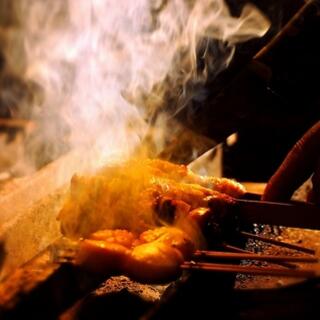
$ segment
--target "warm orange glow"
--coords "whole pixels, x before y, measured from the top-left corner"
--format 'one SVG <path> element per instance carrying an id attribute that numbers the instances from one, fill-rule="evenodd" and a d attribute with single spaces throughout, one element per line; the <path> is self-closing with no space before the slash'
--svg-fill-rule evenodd
<path id="1" fill-rule="evenodd" d="M 92 271 L 105 273 L 114 271 L 123 272 L 138 279 L 146 281 L 159 281 L 178 274 L 182 262 L 190 257 L 194 249 L 206 247 L 202 232 L 202 227 L 214 213 L 212 207 L 212 199 L 227 201 L 233 196 L 239 196 L 245 192 L 244 188 L 239 184 L 228 179 L 198 176 L 193 173 L 184 165 L 177 165 L 165 161 L 145 159 L 136 159 L 117 166 L 104 168 L 96 175 L 81 177 L 76 176 L 72 179 L 69 197 L 60 213 L 62 231 L 66 236 L 77 239 L 81 237 L 87 238 L 79 242 L 79 250 L 76 256 L 76 263 Z"/>
<path id="2" fill-rule="evenodd" d="M 239 184 L 231 180 L 200 176 L 193 174 L 185 165 L 176 165 L 162 160 L 136 159 L 115 167 L 106 167 L 95 175 L 83 177 L 73 176 L 69 196 L 59 216 L 64 234 L 74 238 L 85 237 L 98 230 L 105 229 L 124 229 L 139 233 L 167 222 L 161 220 L 161 207 L 164 199 L 169 199 L 175 207 L 175 216 L 172 224 L 187 230 L 192 233 L 198 234 L 197 225 L 189 219 L 185 219 L 192 210 L 202 207 L 208 207 L 208 197 L 212 196 L 218 191 L 232 196 L 236 196 L 244 192 L 244 188 Z M 198 237 L 193 234 L 193 239 Z"/>
<path id="3" fill-rule="evenodd" d="M 194 246 L 192 240 L 184 232 L 177 228 L 171 227 L 162 227 L 144 232 L 138 236 L 124 230 L 107 230 L 99 231 L 89 236 L 90 239 L 80 241 L 79 248 L 76 257 L 75 263 L 91 271 L 105 274 L 109 272 L 121 272 L 144 281 L 154 281 L 163 280 L 178 274 L 180 264 L 185 260 L 189 258 L 194 250 Z M 93 240 L 97 238 L 101 240 Z"/>

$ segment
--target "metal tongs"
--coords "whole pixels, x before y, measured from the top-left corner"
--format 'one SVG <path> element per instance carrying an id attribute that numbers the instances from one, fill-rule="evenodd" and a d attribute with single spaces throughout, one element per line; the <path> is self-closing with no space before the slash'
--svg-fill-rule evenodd
<path id="1" fill-rule="evenodd" d="M 289 227 L 312 229 L 320 230 L 320 207 L 311 203 L 298 201 L 278 202 L 261 201 L 261 195 L 247 192 L 240 198 L 235 198 L 233 202 L 239 218 L 245 223 L 253 224 L 251 223 L 274 225 Z M 206 167 L 208 163 L 212 163 L 207 159 L 211 159 L 214 147 L 189 164 L 188 167 L 193 170 L 198 167 Z"/>
<path id="2" fill-rule="evenodd" d="M 311 203 L 298 201 L 280 202 L 272 202 L 260 200 L 261 196 L 257 194 L 250 193 L 246 193 L 242 198 L 234 199 L 236 208 L 239 218 L 247 223 L 251 223 L 275 225 L 290 227 L 312 229 L 316 229 L 320 230 L 320 206 Z"/>

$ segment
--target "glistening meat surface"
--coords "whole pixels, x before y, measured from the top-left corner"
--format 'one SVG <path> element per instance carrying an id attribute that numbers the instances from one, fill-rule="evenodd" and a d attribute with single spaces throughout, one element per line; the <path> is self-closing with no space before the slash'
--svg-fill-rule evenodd
<path id="1" fill-rule="evenodd" d="M 224 178 L 204 177 L 196 175 L 183 165 L 177 165 L 161 160 L 133 160 L 121 165 L 113 167 L 106 167 L 94 175 L 82 177 L 74 176 L 71 182 L 70 193 L 60 213 L 61 227 L 62 231 L 67 237 L 75 239 L 85 238 L 79 242 L 79 248 L 76 258 L 77 263 L 93 271 L 106 273 L 117 271 L 145 281 L 158 281 L 178 274 L 180 264 L 189 257 L 193 250 L 205 246 L 202 236 L 201 229 L 209 217 L 218 209 L 233 198 L 241 195 L 246 191 L 238 182 Z"/>
<path id="2" fill-rule="evenodd" d="M 102 273 L 106 274 L 116 272 L 123 273 L 141 281 L 149 281 L 151 282 L 169 279 L 179 274 L 179 266 L 184 260 L 189 258 L 194 249 L 194 245 L 192 239 L 184 232 L 178 228 L 170 227 L 161 227 L 146 231 L 136 237 L 134 234 L 125 230 L 106 230 L 90 235 L 88 239 L 80 241 L 75 263 L 93 272 Z"/>

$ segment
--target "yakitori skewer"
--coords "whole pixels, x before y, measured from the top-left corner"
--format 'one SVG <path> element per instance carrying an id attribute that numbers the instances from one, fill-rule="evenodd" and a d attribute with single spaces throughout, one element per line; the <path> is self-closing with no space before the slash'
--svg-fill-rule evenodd
<path id="1" fill-rule="evenodd" d="M 247 250 L 231 245 L 227 244 L 228 243 L 223 243 L 221 246 L 227 251 L 231 252 L 246 253 L 250 254 L 254 254 L 254 252 Z M 296 269 L 297 267 L 297 265 L 293 263 L 285 262 L 281 262 L 277 261 L 279 262 L 272 262 L 275 264 L 280 265 L 284 267 L 292 269 Z"/>
<path id="2" fill-rule="evenodd" d="M 319 259 L 313 256 L 300 256 L 270 255 L 266 254 L 244 253 L 224 252 L 218 251 L 198 250 L 193 253 L 193 258 L 198 259 L 212 259 L 235 260 L 254 260 L 274 262 L 291 262 L 312 263 L 318 263 Z"/>
<path id="3" fill-rule="evenodd" d="M 311 278 L 316 276 L 315 270 L 309 269 L 283 269 L 271 267 L 264 267 L 250 266 L 240 265 L 226 264 L 214 263 L 192 262 L 186 262 L 181 265 L 181 268 L 184 270 L 207 272 L 238 273 L 256 275 L 281 276 L 287 277 L 302 278 Z"/>
<path id="4" fill-rule="evenodd" d="M 243 231 L 240 231 L 239 234 L 243 237 L 261 241 L 272 244 L 278 246 L 303 252 L 310 254 L 315 254 L 315 250 L 301 246 L 276 240 L 251 233 Z"/>

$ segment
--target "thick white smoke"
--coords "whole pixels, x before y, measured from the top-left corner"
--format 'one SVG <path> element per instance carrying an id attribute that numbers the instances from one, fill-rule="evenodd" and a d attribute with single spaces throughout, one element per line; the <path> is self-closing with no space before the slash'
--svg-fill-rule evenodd
<path id="1" fill-rule="evenodd" d="M 41 104 L 34 106 L 34 117 L 41 125 L 42 139 L 50 140 L 54 147 L 49 152 L 57 151 L 61 143 L 67 144 L 72 148 L 96 148 L 104 157 L 120 153 L 127 157 L 140 142 L 146 132 L 149 110 L 135 99 L 137 92 L 150 93 L 155 85 L 160 83 L 163 90 L 168 90 L 165 84 L 166 75 L 171 74 L 170 86 L 175 73 L 180 82 L 203 76 L 196 73 L 196 50 L 198 42 L 205 37 L 221 40 L 229 48 L 224 57 L 216 57 L 223 66 L 227 66 L 232 57 L 234 45 L 238 42 L 264 35 L 269 26 L 268 20 L 255 8 L 250 5 L 245 6 L 240 17 L 232 17 L 223 0 L 203 0 L 199 1 L 183 0 L 29 0 L 17 0 L 17 9 L 23 32 L 23 40 L 27 66 L 25 77 L 38 83 L 43 89 L 43 99 Z"/>

